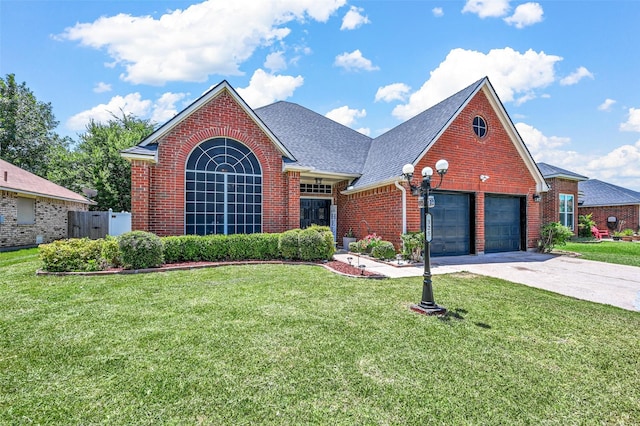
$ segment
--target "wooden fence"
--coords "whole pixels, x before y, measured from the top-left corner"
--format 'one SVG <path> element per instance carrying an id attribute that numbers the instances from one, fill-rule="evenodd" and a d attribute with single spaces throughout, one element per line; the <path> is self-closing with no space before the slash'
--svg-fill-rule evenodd
<path id="1" fill-rule="evenodd" d="M 109 212 L 105 211 L 68 211 L 68 238 L 82 238 L 87 237 L 91 239 L 98 239 L 103 238 L 109 233 Z"/>

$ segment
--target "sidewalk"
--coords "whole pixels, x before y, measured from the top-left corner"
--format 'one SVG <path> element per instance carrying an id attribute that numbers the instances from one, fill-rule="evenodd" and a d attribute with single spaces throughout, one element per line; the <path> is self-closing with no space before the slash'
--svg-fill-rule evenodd
<path id="1" fill-rule="evenodd" d="M 579 259 L 574 257 L 553 255 L 530 252 L 509 252 L 474 256 L 432 257 L 431 268 L 432 275 L 461 272 L 467 272 L 494 277 L 554 292 L 576 298 L 615 306 L 632 311 L 640 311 L 640 268 Z M 367 270 L 381 274 L 391 278 L 420 277 L 424 271 L 423 266 L 411 266 L 397 267 L 384 263 L 378 262 L 349 253 L 333 255 L 335 259 L 347 263 L 350 256 L 353 265 L 364 264 Z"/>

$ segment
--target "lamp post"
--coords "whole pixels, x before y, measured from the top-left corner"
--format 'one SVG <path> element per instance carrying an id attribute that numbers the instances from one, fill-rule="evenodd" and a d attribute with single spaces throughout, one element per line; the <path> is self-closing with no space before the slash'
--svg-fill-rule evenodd
<path id="1" fill-rule="evenodd" d="M 422 195 L 424 203 L 424 221 L 425 225 L 424 234 L 424 263 L 423 284 L 422 299 L 420 303 L 412 305 L 411 309 L 416 312 L 427 315 L 444 315 L 447 309 L 435 303 L 433 295 L 430 253 L 430 245 L 432 238 L 432 216 L 429 210 L 430 191 L 437 189 L 441 186 L 445 172 L 447 172 L 449 165 L 446 160 L 442 159 L 436 163 L 436 170 L 440 178 L 437 186 L 431 187 L 431 178 L 433 175 L 433 169 L 429 167 L 422 168 L 422 181 L 420 186 L 416 186 L 411 183 L 415 167 L 411 164 L 404 165 L 402 171 L 403 176 L 408 182 L 411 189 L 412 195 Z"/>

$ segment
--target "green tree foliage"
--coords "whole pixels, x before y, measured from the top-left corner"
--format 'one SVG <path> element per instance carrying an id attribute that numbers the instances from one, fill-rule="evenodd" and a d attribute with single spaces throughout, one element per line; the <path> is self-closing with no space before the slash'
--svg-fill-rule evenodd
<path id="1" fill-rule="evenodd" d="M 80 141 L 74 151 L 65 153 L 61 151 L 55 159 L 55 170 L 48 175 L 50 179 L 77 192 L 87 192 L 92 189 L 96 195 L 89 196 L 98 204 L 91 208 L 97 210 L 106 210 L 111 208 L 115 211 L 130 211 L 131 205 L 131 167 L 129 162 L 121 157 L 120 152 L 137 144 L 153 131 L 153 125 L 147 120 L 140 119 L 123 113 L 121 117 L 115 116 L 106 123 L 100 123 L 92 120 L 87 126 L 85 133 L 80 135 Z"/>
<path id="2" fill-rule="evenodd" d="M 8 74 L 5 79 L 0 78 L 0 158 L 42 177 L 46 177 L 53 157 L 65 152 L 72 139 L 61 137 L 53 131 L 58 124 L 53 114 L 51 104 L 38 101 L 32 91 L 27 87 L 25 82 L 17 85 L 14 74 Z"/>
<path id="3" fill-rule="evenodd" d="M 573 232 L 567 227 L 558 222 L 552 222 L 544 225 L 541 230 L 541 239 L 539 242 L 539 250 L 544 253 L 549 253 L 557 246 L 563 246 L 572 238 Z"/>

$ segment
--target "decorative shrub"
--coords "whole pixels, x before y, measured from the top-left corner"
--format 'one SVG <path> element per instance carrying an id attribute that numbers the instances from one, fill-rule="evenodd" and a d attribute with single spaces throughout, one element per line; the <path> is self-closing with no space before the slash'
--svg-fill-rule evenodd
<path id="1" fill-rule="evenodd" d="M 372 249 L 371 255 L 375 258 L 383 260 L 395 258 L 396 254 L 395 248 L 391 242 L 386 241 L 382 241 Z"/>
<path id="2" fill-rule="evenodd" d="M 541 230 L 541 239 L 539 242 L 539 251 L 546 253 L 551 252 L 555 246 L 560 246 L 565 245 L 567 241 L 573 237 L 572 231 L 567 227 L 558 222 L 551 222 L 543 226 Z"/>
<path id="3" fill-rule="evenodd" d="M 424 232 L 413 232 L 411 233 L 402 234 L 401 238 L 403 242 L 402 254 L 404 259 L 410 260 L 414 262 L 418 262 L 422 260 L 422 253 L 424 249 Z"/>
<path id="4" fill-rule="evenodd" d="M 314 224 L 308 228 L 320 233 L 323 238 L 324 252 L 320 259 L 324 259 L 328 260 L 332 259 L 334 253 L 336 249 L 335 246 L 334 236 L 332 230 L 327 226 L 320 226 Z"/>
<path id="5" fill-rule="evenodd" d="M 101 253 L 102 269 L 106 269 L 110 267 L 118 267 L 122 265 L 121 255 L 119 247 L 118 238 L 107 235 L 102 242 Z"/>
<path id="6" fill-rule="evenodd" d="M 586 238 L 592 237 L 592 227 L 596 226 L 596 222 L 592 218 L 592 213 L 585 215 L 579 215 L 578 222 L 579 222 L 578 227 L 578 236 Z"/>
<path id="7" fill-rule="evenodd" d="M 104 240 L 89 240 L 87 237 L 82 239 L 76 239 L 60 240 L 47 244 L 43 244 L 39 246 L 39 251 L 40 257 L 43 263 L 43 269 L 52 272 L 91 271 L 95 271 L 101 269 L 102 248 Z"/>
<path id="8" fill-rule="evenodd" d="M 281 255 L 284 259 L 295 260 L 300 259 L 299 248 L 299 233 L 301 232 L 300 228 L 286 231 L 280 235 L 279 240 L 279 250 Z"/>
<path id="9" fill-rule="evenodd" d="M 121 235 L 118 239 L 123 263 L 125 269 L 142 269 L 162 266 L 163 260 L 163 243 L 159 237 L 151 233 L 143 231 L 132 231 Z"/>
<path id="10" fill-rule="evenodd" d="M 350 252 L 359 253 L 359 246 L 358 242 L 350 242 L 349 245 L 348 249 Z"/>
<path id="11" fill-rule="evenodd" d="M 365 236 L 362 240 L 357 241 L 358 247 L 358 252 L 363 253 L 371 253 L 374 248 L 382 242 L 382 238 L 378 236 L 374 233 Z"/>

